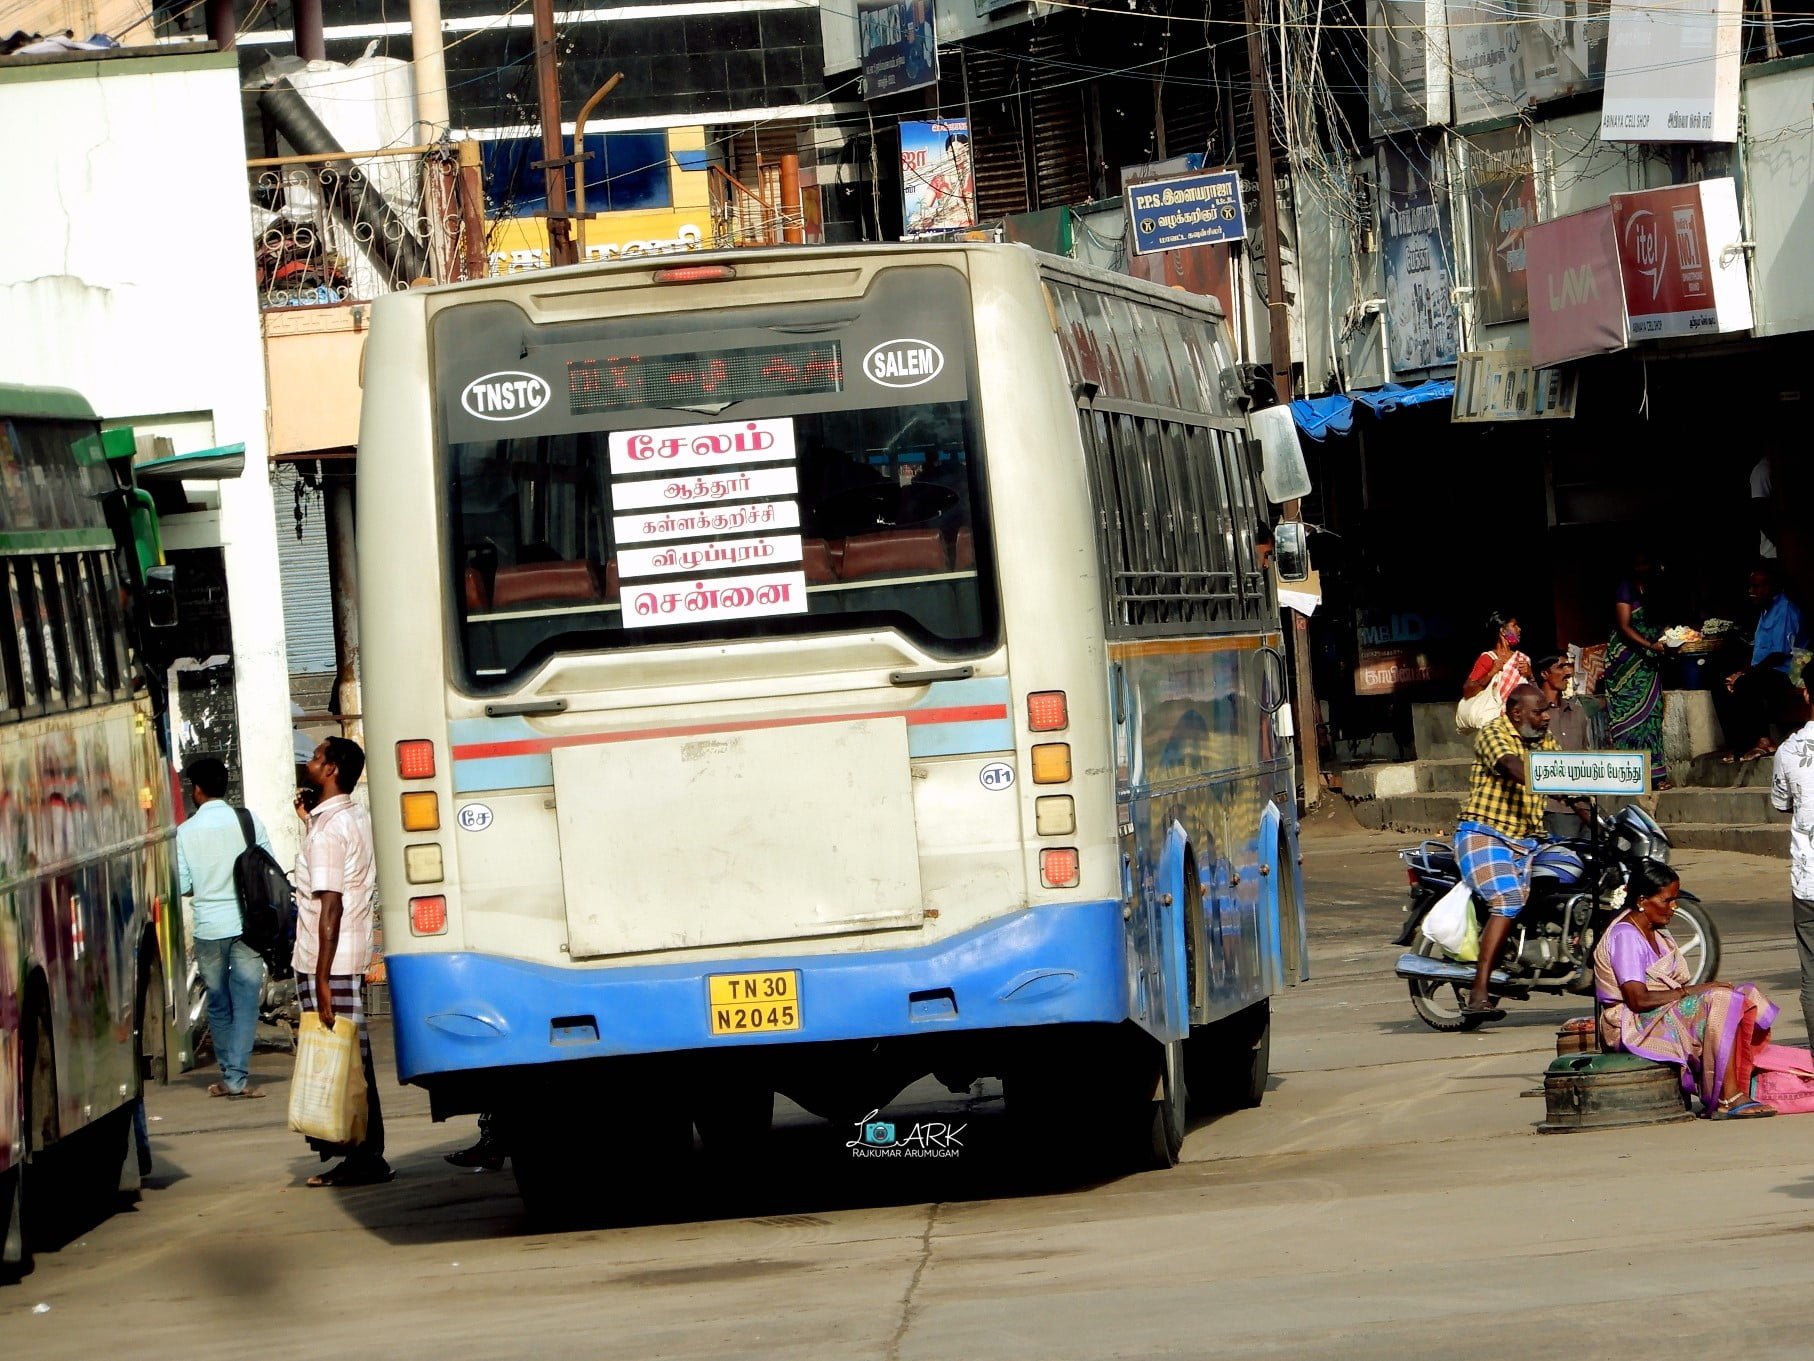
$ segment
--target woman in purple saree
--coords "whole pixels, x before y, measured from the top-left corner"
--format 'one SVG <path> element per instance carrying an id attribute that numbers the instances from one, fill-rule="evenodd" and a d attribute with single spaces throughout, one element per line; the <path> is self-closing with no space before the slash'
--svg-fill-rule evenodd
<path id="1" fill-rule="evenodd" d="M 1748 1096 L 1755 1051 L 1767 1042 L 1779 1008 L 1752 984 L 1711 983 L 1689 986 L 1690 973 L 1666 927 L 1679 897 L 1679 875 L 1661 862 L 1645 861 L 1633 874 L 1630 891 L 1638 903 L 1618 917 L 1603 935 L 1594 955 L 1596 999 L 1602 1004 L 1601 1037 L 1604 1047 L 1680 1067 L 1684 1089 L 1699 1098 L 1712 1119 L 1743 1119 L 1774 1115 L 1776 1110 Z"/>

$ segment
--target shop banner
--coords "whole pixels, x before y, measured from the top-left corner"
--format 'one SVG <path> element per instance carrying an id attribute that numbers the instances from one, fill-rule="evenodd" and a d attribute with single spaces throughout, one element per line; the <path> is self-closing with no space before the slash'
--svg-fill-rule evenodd
<path id="1" fill-rule="evenodd" d="M 976 224 L 975 192 L 968 119 L 952 119 L 933 122 L 900 122 L 904 237 L 911 238 L 972 227 Z"/>
<path id="2" fill-rule="evenodd" d="M 1452 68 L 1453 123 L 1463 125 L 1510 117 L 1531 105 L 1599 88 L 1604 83 L 1607 40 L 1607 1 L 1541 0 L 1509 8 L 1502 0 L 1448 0 L 1446 12 Z"/>
<path id="3" fill-rule="evenodd" d="M 1239 171 L 1224 170 L 1130 185 L 1125 191 L 1132 252 L 1141 256 L 1165 250 L 1226 243 L 1243 239 L 1247 235 Z"/>
<path id="4" fill-rule="evenodd" d="M 1611 196 L 1629 331 L 1634 340 L 1749 329 L 1753 320 L 1735 181 L 1728 178 Z"/>
<path id="5" fill-rule="evenodd" d="M 1459 125 L 1509 117 L 1521 107 L 1523 72 L 1515 67 L 1514 58 L 1520 51 L 1521 26 L 1505 22 L 1507 7 L 1502 0 L 1448 0 L 1445 13 L 1452 64 L 1453 122 Z"/>
<path id="6" fill-rule="evenodd" d="M 1435 137 L 1401 139 L 1380 146 L 1379 170 L 1386 284 L 1385 290 L 1391 366 L 1395 374 L 1453 364 L 1458 350 L 1459 320 L 1452 297 L 1457 275 L 1442 142 Z"/>
<path id="7" fill-rule="evenodd" d="M 1461 354 L 1457 367 L 1452 422 L 1459 423 L 1572 419 L 1575 413 L 1576 375 L 1571 369 L 1534 369 L 1528 349 Z"/>
<path id="8" fill-rule="evenodd" d="M 1450 116 L 1450 58 L 1444 0 L 1368 0 L 1366 35 L 1369 47 L 1370 113 L 1375 137 L 1447 123 Z"/>
<path id="9" fill-rule="evenodd" d="M 939 77 L 939 60 L 933 0 L 859 0 L 857 14 L 865 100 L 874 100 L 902 92 L 936 85 Z"/>
<path id="10" fill-rule="evenodd" d="M 1526 234 L 1538 219 L 1529 127 L 1521 126 L 1477 134 L 1467 141 L 1469 225 L 1476 283 L 1475 300 L 1479 322 L 1490 325 L 1524 319 L 1529 315 Z"/>
<path id="11" fill-rule="evenodd" d="M 1625 348 L 1628 337 L 1612 208 L 1605 206 L 1535 224 L 1526 233 L 1526 268 L 1530 314 L 1530 349 L 1532 365 L 1539 368 Z"/>
<path id="12" fill-rule="evenodd" d="M 1601 138 L 1606 141 L 1731 143 L 1737 140 L 1743 0 L 1612 0 Z"/>

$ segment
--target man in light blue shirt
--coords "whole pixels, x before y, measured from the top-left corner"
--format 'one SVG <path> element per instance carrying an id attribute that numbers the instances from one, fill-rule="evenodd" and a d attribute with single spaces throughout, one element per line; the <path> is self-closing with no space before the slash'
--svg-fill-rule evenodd
<path id="1" fill-rule="evenodd" d="M 229 781 L 225 764 L 210 756 L 191 761 L 184 773 L 193 793 L 197 811 L 178 828 L 177 841 L 181 893 L 190 896 L 196 958 L 207 993 L 208 1017 L 223 1080 L 209 1086 L 209 1095 L 241 1099 L 264 1097 L 264 1090 L 249 1085 L 249 1063 L 255 1039 L 264 969 L 262 957 L 241 939 L 243 924 L 234 874 L 235 861 L 248 848 L 234 807 L 226 801 Z M 251 814 L 256 844 L 271 851 L 266 829 L 255 813 Z"/>
<path id="2" fill-rule="evenodd" d="M 1769 730 L 1791 689 L 1787 679 L 1792 655 L 1808 648 L 1808 636 L 1799 608 L 1780 587 L 1775 562 L 1761 558 L 1750 574 L 1748 595 L 1761 608 L 1753 640 L 1750 666 L 1726 677 L 1723 688 L 1714 692 L 1715 703 L 1730 753 L 1727 760 L 1752 761 L 1771 754 L 1776 749 Z"/>

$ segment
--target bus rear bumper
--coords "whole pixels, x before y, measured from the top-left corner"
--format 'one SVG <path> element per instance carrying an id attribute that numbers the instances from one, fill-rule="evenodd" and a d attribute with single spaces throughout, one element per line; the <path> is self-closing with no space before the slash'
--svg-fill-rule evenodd
<path id="1" fill-rule="evenodd" d="M 1131 1015 L 1127 937 L 1118 900 L 1033 908 L 934 944 L 896 950 L 810 955 L 783 954 L 713 963 L 631 965 L 596 968 L 558 967 L 466 952 L 391 955 L 387 960 L 400 1079 L 409 1082 L 446 1074 L 618 1056 L 757 1045 L 819 1043 L 997 1028 L 1122 1021 Z M 798 971 L 801 1026 L 793 1031 L 713 1036 L 706 980 L 713 974 L 749 974 L 781 970 Z"/>

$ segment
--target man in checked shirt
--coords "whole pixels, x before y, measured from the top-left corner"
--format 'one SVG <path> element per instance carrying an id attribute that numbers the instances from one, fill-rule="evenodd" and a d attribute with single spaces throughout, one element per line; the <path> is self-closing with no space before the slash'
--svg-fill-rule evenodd
<path id="1" fill-rule="evenodd" d="M 1484 726 L 1478 733 L 1468 799 L 1456 828 L 1455 848 L 1464 877 L 1473 893 L 1491 912 L 1482 934 L 1475 981 L 1461 1014 L 1486 1020 L 1503 1019 L 1505 1012 L 1489 1002 L 1490 972 L 1528 895 L 1531 856 L 1545 835 L 1545 798 L 1529 792 L 1525 759 L 1528 751 L 1560 749 L 1549 729 L 1552 713 L 1548 697 L 1536 685 L 1522 684 L 1509 693 L 1505 714 Z"/>
<path id="2" fill-rule="evenodd" d="M 384 1128 L 362 1001 L 362 980 L 372 956 L 375 867 L 370 814 L 350 798 L 366 763 L 361 747 L 347 738 L 329 737 L 321 742 L 305 768 L 305 779 L 320 796 L 311 809 L 299 791 L 296 808 L 308 825 L 293 877 L 298 908 L 297 935 L 292 961 L 302 1010 L 317 1012 L 323 1024 L 331 1028 L 337 1015 L 346 1015 L 357 1025 L 367 1090 L 368 1126 L 362 1142 L 345 1147 L 309 1140 L 324 1161 L 344 1154 L 342 1163 L 307 1180 L 310 1187 L 346 1187 L 388 1182 L 394 1174 L 384 1157 Z"/>

